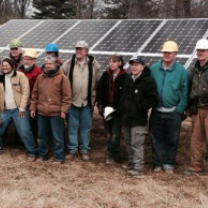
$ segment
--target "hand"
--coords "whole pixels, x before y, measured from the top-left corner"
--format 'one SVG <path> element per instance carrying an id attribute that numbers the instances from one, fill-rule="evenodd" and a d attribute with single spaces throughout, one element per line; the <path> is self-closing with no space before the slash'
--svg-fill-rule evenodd
<path id="1" fill-rule="evenodd" d="M 33 110 L 31 110 L 30 114 L 33 119 L 36 115 L 35 116 L 35 111 Z"/>
<path id="2" fill-rule="evenodd" d="M 25 116 L 25 112 L 23 111 L 19 111 L 19 116 L 20 118 L 24 118 Z"/>
<path id="3" fill-rule="evenodd" d="M 100 106 L 102 105 L 98 106 L 98 111 L 100 116 L 103 117 L 104 117 L 104 110 L 102 106 Z"/>
<path id="4" fill-rule="evenodd" d="M 61 118 L 65 119 L 66 115 L 64 112 L 61 112 Z"/>

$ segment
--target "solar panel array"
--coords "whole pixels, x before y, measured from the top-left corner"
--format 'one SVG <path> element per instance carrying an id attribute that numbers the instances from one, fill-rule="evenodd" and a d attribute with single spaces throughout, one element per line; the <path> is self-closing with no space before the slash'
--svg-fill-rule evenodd
<path id="1" fill-rule="evenodd" d="M 168 40 L 172 40 L 178 43 L 179 49 L 178 60 L 188 68 L 193 66 L 196 59 L 194 47 L 196 43 L 199 39 L 208 37 L 208 19 L 151 19 L 137 20 L 12 20 L 0 27 L 0 58 L 9 54 L 9 50 L 8 45 L 12 38 L 16 38 L 21 40 L 24 48 L 35 48 L 38 53 L 38 65 L 42 65 L 45 54 L 44 53 L 44 49 L 47 44 L 51 42 L 58 44 L 60 51 L 60 59 L 65 60 L 71 56 L 74 52 L 74 47 L 77 41 L 82 40 L 87 41 L 90 47 L 89 53 L 95 56 L 104 71 L 106 69 L 108 62 L 108 56 L 116 53 L 122 55 L 127 63 L 130 58 L 137 56 L 143 57 L 147 64 L 150 65 L 154 62 L 161 60 L 160 48 L 163 43 Z"/>

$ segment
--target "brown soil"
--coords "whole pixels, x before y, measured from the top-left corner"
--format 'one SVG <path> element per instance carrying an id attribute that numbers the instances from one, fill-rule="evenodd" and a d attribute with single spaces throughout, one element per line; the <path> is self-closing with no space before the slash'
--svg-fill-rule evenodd
<path id="1" fill-rule="evenodd" d="M 80 158 L 72 162 L 67 161 L 62 165 L 53 164 L 52 158 L 48 161 L 43 163 L 39 162 L 29 162 L 25 160 L 25 154 L 23 149 L 18 147 L 13 148 L 10 146 L 7 147 L 5 153 L 1 155 L 0 166 L 0 208 L 208 208 L 208 176 L 184 176 L 183 172 L 189 160 L 189 150 L 190 130 L 191 126 L 190 119 L 186 120 L 183 124 L 177 160 L 176 172 L 173 176 L 162 173 L 156 174 L 151 172 L 150 156 L 151 158 L 151 145 L 147 135 L 145 159 L 146 161 L 146 173 L 138 178 L 131 177 L 122 169 L 121 164 L 110 166 L 105 164 L 105 159 L 107 155 L 106 140 L 102 124 L 102 120 L 95 113 L 91 138 L 92 154 L 92 158 L 91 162 L 82 162 Z M 122 155 L 122 163 L 125 163 L 127 156 L 123 142 L 121 147 Z"/>

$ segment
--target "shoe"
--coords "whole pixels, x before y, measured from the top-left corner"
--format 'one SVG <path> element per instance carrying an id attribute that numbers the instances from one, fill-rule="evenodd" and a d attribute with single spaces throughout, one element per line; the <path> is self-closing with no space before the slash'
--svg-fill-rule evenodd
<path id="1" fill-rule="evenodd" d="M 132 169 L 133 170 L 129 170 L 127 171 L 129 175 L 133 176 L 137 176 L 142 174 L 144 172 L 142 170 Z"/>
<path id="2" fill-rule="evenodd" d="M 82 153 L 81 155 L 81 159 L 84 161 L 89 161 L 90 160 L 90 156 L 89 153 Z"/>
<path id="3" fill-rule="evenodd" d="M 71 153 L 67 154 L 65 158 L 68 160 L 74 160 L 76 157 L 76 153 L 71 154 L 73 153 L 69 154 Z"/>
<path id="4" fill-rule="evenodd" d="M 119 163 L 117 161 L 111 158 L 107 158 L 109 159 L 106 159 L 105 163 L 109 165 L 113 165 Z"/>
<path id="5" fill-rule="evenodd" d="M 122 167 L 123 169 L 128 170 L 132 170 L 134 167 L 135 166 L 131 163 L 126 163 L 128 164 L 123 164 Z"/>
<path id="6" fill-rule="evenodd" d="M 174 169 L 164 169 L 165 173 L 170 174 L 174 174 Z"/>
<path id="7" fill-rule="evenodd" d="M 28 161 L 32 162 L 36 160 L 36 156 L 34 155 L 28 155 L 27 158 Z"/>
<path id="8" fill-rule="evenodd" d="M 154 173 L 158 173 L 162 171 L 162 167 L 160 166 L 155 166 L 153 170 Z"/>
<path id="9" fill-rule="evenodd" d="M 36 160 L 36 162 L 43 162 L 47 160 L 46 158 L 42 157 L 39 156 Z"/>
<path id="10" fill-rule="evenodd" d="M 59 161 L 61 160 L 54 159 L 53 162 L 53 164 L 63 164 L 65 162 L 63 161 Z"/>
<path id="11" fill-rule="evenodd" d="M 204 173 L 204 171 L 195 171 L 191 169 L 186 170 L 184 171 L 184 175 L 190 176 L 197 175 L 203 175 Z"/>

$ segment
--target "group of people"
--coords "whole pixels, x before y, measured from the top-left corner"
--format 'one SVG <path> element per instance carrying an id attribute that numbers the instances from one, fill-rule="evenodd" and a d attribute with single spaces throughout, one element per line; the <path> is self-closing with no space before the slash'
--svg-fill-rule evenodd
<path id="1" fill-rule="evenodd" d="M 192 116 L 191 159 L 190 167 L 183 173 L 187 175 L 203 174 L 205 170 L 205 157 L 208 134 L 207 122 L 208 116 L 208 40 L 202 39 L 197 42 L 196 47 L 197 62 L 191 71 L 187 71 L 176 59 L 178 51 L 178 45 L 173 41 L 166 41 L 161 48 L 162 61 L 153 64 L 149 67 L 145 65 L 145 61 L 139 57 L 132 58 L 129 62 L 129 74 L 124 68 L 124 61 L 122 56 L 116 54 L 108 56 L 108 68 L 102 73 L 100 66 L 93 56 L 88 54 L 89 46 L 85 41 L 77 41 L 74 55 L 63 63 L 59 58 L 59 50 L 56 44 L 51 43 L 46 46 L 46 53 L 44 64 L 39 68 L 36 64 L 37 52 L 33 49 L 26 49 L 23 53 L 21 41 L 15 39 L 10 42 L 10 54 L 1 60 L 0 87 L 0 109 L 1 113 L 0 124 L 0 152 L 3 152 L 3 136 L 6 128 L 12 120 L 21 139 L 28 153 L 26 158 L 31 161 L 37 160 L 44 161 L 48 159 L 48 139 L 52 138 L 54 162 L 62 164 L 65 159 L 74 160 L 79 153 L 83 161 L 90 161 L 90 133 L 92 121 L 93 110 L 96 105 L 103 120 L 108 142 L 108 156 L 105 164 L 115 164 L 120 162 L 120 143 L 122 131 L 128 154 L 128 163 L 122 166 L 132 177 L 144 173 L 144 143 L 147 132 L 148 114 L 150 108 L 149 129 L 150 137 L 152 144 L 152 163 L 154 172 L 174 173 L 176 156 L 178 147 L 181 124 L 182 119 L 186 116 Z M 67 154 L 64 153 L 64 123 L 66 119 L 67 125 Z M 80 145 L 78 137 L 78 128 L 80 133 Z M 34 141 L 37 136 L 37 145 Z M 50 128 L 51 135 L 47 133 Z"/>

